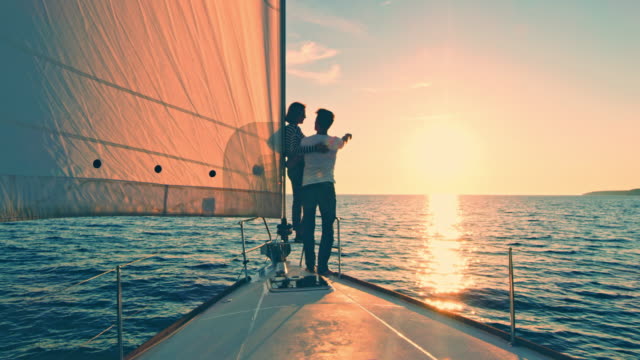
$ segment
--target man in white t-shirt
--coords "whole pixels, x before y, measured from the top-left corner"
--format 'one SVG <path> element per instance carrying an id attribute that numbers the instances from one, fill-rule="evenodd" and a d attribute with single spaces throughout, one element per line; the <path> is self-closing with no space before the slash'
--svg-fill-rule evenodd
<path id="1" fill-rule="evenodd" d="M 318 254 L 317 273 L 322 274 L 329 274 L 328 264 L 334 239 L 333 234 L 333 226 L 336 216 L 336 201 L 334 171 L 336 160 L 337 151 L 343 147 L 351 138 L 352 134 L 347 134 L 342 138 L 330 136 L 327 133 L 334 120 L 334 113 L 325 109 L 318 109 L 315 124 L 316 134 L 302 139 L 300 146 L 313 146 L 319 144 L 326 144 L 330 151 L 324 153 L 317 152 L 304 154 L 305 165 L 302 184 L 302 202 L 303 210 L 302 233 L 307 271 L 314 272 L 315 262 L 315 240 L 314 236 L 316 212 L 318 206 L 322 217 L 322 235 Z"/>

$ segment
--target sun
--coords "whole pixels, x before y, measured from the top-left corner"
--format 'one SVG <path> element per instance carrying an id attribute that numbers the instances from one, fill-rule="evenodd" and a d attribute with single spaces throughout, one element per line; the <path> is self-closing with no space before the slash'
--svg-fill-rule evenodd
<path id="1" fill-rule="evenodd" d="M 473 176 L 473 172 L 478 162 L 478 147 L 471 134 L 465 127 L 456 123 L 443 121 L 430 124 L 423 130 L 416 146 L 420 173 L 432 191 L 441 192 L 460 192 L 466 181 Z"/>
<path id="2" fill-rule="evenodd" d="M 424 160 L 426 169 L 433 173 L 439 173 L 447 177 L 455 177 L 463 174 L 464 170 L 468 168 L 471 152 L 469 140 L 464 131 L 459 127 L 453 125 L 441 124 L 436 124 L 427 128 L 425 132 L 425 141 L 423 149 Z"/>

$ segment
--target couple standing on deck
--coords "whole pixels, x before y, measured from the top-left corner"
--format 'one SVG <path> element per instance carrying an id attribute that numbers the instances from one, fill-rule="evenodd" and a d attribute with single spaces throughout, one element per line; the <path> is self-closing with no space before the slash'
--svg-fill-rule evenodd
<path id="1" fill-rule="evenodd" d="M 333 226 L 336 216 L 336 201 L 334 171 L 337 153 L 351 138 L 352 134 L 346 134 L 341 138 L 329 136 L 327 133 L 334 120 L 334 115 L 331 111 L 324 109 L 318 109 L 315 124 L 316 135 L 305 137 L 299 126 L 306 117 L 305 105 L 294 101 L 289 107 L 285 119 L 288 123 L 285 129 L 287 165 L 288 176 L 292 184 L 293 196 L 292 215 L 293 227 L 296 232 L 295 242 L 304 242 L 304 250 L 307 271 L 314 272 L 315 262 L 315 241 L 314 236 L 315 228 L 316 208 L 319 207 L 322 218 L 322 236 L 318 256 L 317 273 L 322 274 L 329 274 L 328 261 L 330 257 L 334 239 L 333 234 Z M 301 211 L 303 215 L 301 222 Z"/>

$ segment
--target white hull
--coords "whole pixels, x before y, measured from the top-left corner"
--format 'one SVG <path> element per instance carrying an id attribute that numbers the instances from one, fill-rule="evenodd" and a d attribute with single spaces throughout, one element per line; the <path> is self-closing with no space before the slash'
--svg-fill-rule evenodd
<path id="1" fill-rule="evenodd" d="M 456 316 L 447 315 L 394 296 L 392 292 L 384 293 L 332 275 L 328 280 L 331 290 L 269 292 L 269 282 L 261 279 L 240 287 L 177 328 L 169 332 L 162 338 L 155 338 L 128 356 L 132 359 L 429 359 L 532 359 L 569 358 L 557 353 L 547 356 L 526 347 L 512 346 L 503 338 L 456 320 Z M 295 267 L 290 269 L 290 275 L 310 275 Z"/>

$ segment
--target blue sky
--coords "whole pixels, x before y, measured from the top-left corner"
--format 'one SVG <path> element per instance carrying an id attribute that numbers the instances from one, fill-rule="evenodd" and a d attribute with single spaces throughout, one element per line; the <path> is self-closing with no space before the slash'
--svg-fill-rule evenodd
<path id="1" fill-rule="evenodd" d="M 427 1 L 407 0 L 377 1 L 306 1 L 287 2 L 287 35 L 288 61 L 287 100 L 307 103 L 309 117 L 302 128 L 307 135 L 313 134 L 313 111 L 322 106 L 336 112 L 335 135 L 352 132 L 355 140 L 340 154 L 336 171 L 339 193 L 454 193 L 477 194 L 576 194 L 592 190 L 640 188 L 640 166 L 634 166 L 638 152 L 640 75 L 640 43 L 636 40 L 640 34 L 640 1 Z"/>

